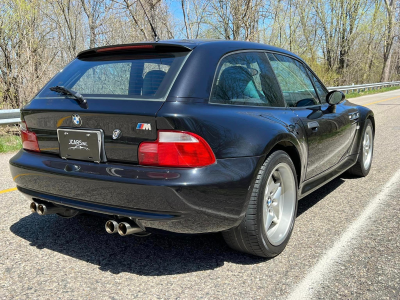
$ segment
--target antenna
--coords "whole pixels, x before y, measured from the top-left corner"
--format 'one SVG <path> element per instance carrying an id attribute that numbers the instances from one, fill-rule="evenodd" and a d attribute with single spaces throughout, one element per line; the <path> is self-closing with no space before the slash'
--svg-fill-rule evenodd
<path id="1" fill-rule="evenodd" d="M 148 20 L 152 30 L 154 34 L 154 38 L 155 42 L 158 42 L 159 40 L 159 38 L 154 27 L 153 26 L 150 19 L 147 14 L 146 10 L 145 10 L 143 5 L 142 4 L 140 0 L 137 1 L 140 3 L 140 4 Z"/>

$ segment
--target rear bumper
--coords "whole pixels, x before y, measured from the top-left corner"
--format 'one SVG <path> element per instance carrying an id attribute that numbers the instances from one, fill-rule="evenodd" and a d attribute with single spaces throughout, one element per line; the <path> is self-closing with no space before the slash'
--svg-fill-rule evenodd
<path id="1" fill-rule="evenodd" d="M 254 175 L 261 157 L 249 157 L 218 160 L 216 164 L 202 168 L 179 169 L 146 167 L 133 165 L 104 163 L 98 164 L 87 162 L 68 160 L 63 160 L 56 156 L 47 154 L 35 153 L 22 150 L 10 160 L 10 167 L 13 178 L 19 190 L 29 198 L 34 198 L 55 203 L 85 211 L 97 212 L 105 215 L 129 217 L 139 220 L 146 227 L 159 229 L 182 233 L 198 233 L 222 231 L 233 227 L 240 223 L 247 207 L 249 190 L 253 183 Z"/>

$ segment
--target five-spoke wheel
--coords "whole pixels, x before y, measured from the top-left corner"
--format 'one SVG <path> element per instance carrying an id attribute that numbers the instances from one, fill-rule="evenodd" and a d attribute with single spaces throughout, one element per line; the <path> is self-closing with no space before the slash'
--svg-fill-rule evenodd
<path id="1" fill-rule="evenodd" d="M 365 122 L 360 144 L 358 159 L 354 166 L 349 169 L 347 173 L 361 177 L 367 176 L 371 168 L 373 156 L 374 140 L 374 134 L 373 125 L 370 119 L 367 119 Z"/>
<path id="2" fill-rule="evenodd" d="M 274 152 L 266 159 L 257 176 L 257 179 L 253 187 L 252 193 L 245 217 L 239 226 L 223 233 L 224 238 L 229 246 L 237 250 L 264 257 L 272 257 L 277 255 L 283 251 L 289 239 L 293 229 L 297 210 L 297 179 L 295 167 L 289 155 L 283 151 L 279 150 Z"/>
<path id="3" fill-rule="evenodd" d="M 363 145 L 363 153 L 364 167 L 365 169 L 369 169 L 370 166 L 372 161 L 373 145 L 373 137 L 372 126 L 367 126 L 364 134 Z"/>
<path id="4" fill-rule="evenodd" d="M 267 237 L 272 245 L 279 245 L 287 236 L 293 216 L 296 205 L 296 189 L 295 180 L 290 166 L 284 163 L 280 163 L 270 175 L 265 189 L 264 200 L 264 206 L 263 221 Z"/>

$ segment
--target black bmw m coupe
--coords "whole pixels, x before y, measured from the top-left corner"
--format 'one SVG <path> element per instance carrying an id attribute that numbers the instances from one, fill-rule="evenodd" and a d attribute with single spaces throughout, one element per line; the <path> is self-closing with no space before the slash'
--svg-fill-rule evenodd
<path id="1" fill-rule="evenodd" d="M 172 40 L 101 47 L 84 51 L 54 77 L 21 111 L 21 135 L 24 148 L 10 160 L 11 172 L 19 191 L 29 199 L 31 211 L 40 215 L 55 214 L 69 218 L 81 213 L 97 213 L 108 217 L 105 227 L 108 233 L 143 235 L 163 231 L 193 234 L 219 231 L 233 249 L 264 257 L 273 257 L 282 252 L 290 238 L 296 217 L 298 200 L 314 191 L 343 172 L 348 172 L 356 176 L 366 176 L 371 168 L 375 127 L 374 114 L 370 109 L 350 103 L 341 91 L 329 91 L 300 57 L 285 50 L 263 44 L 234 41 L 188 40 Z"/>

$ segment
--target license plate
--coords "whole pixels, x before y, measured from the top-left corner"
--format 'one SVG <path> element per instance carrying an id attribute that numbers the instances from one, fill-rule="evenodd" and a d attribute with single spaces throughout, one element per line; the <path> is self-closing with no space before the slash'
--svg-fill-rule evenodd
<path id="1" fill-rule="evenodd" d="M 104 149 L 103 145 L 104 135 L 102 130 L 84 130 L 62 129 L 57 130 L 60 152 L 60 156 L 64 159 L 73 159 L 97 162 L 105 161 Z"/>

